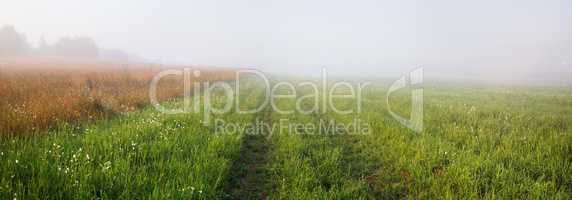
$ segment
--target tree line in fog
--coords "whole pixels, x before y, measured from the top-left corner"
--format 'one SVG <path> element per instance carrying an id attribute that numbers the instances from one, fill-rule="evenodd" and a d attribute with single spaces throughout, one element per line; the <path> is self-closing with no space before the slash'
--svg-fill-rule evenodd
<path id="1" fill-rule="evenodd" d="M 114 60 L 120 60 L 125 61 L 134 57 L 121 50 L 101 49 L 91 37 L 62 37 L 50 45 L 44 38 L 41 38 L 39 44 L 34 48 L 28 41 L 27 37 L 23 34 L 18 32 L 14 26 L 6 25 L 0 28 L 0 57 L 19 56 L 58 56 L 71 57 L 88 58 Z"/>

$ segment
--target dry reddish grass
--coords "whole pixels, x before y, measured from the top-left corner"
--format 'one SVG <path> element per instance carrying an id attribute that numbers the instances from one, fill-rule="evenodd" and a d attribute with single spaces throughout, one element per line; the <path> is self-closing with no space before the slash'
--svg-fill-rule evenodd
<path id="1" fill-rule="evenodd" d="M 151 103 L 148 96 L 150 79 L 161 70 L 160 66 L 148 64 L 130 64 L 72 59 L 50 58 L 12 58 L 0 60 L 0 135 L 25 135 L 56 127 L 63 123 L 77 124 L 102 119 L 115 115 L 132 111 Z M 165 100 L 183 95 L 182 78 L 170 77 L 162 80 L 158 87 L 158 100 Z M 201 76 L 193 81 L 212 81 L 233 79 L 233 70 L 218 69 L 210 70 L 201 69 Z"/>

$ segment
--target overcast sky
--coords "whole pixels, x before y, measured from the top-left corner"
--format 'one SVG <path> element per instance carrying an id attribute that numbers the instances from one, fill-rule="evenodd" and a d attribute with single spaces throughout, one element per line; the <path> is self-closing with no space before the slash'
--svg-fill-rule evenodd
<path id="1" fill-rule="evenodd" d="M 467 76 L 479 77 L 488 76 L 530 78 L 547 78 L 572 79 L 572 0 L 549 0 L 539 1 L 516 0 L 512 1 L 492 0 L 470 1 L 417 0 L 393 1 L 371 0 L 340 1 L 326 0 L 288 0 L 280 1 L 258 0 L 188 0 L 184 1 L 114 0 L 85 1 L 79 0 L 3 0 L 0 9 L 0 24 L 11 24 L 27 35 L 30 42 L 36 44 L 42 35 L 51 43 L 63 36 L 91 36 L 104 48 L 120 48 L 149 59 L 170 62 L 242 67 L 253 66 L 272 71 L 292 71 L 317 73 L 322 66 L 328 67 L 332 73 L 380 76 L 402 73 L 416 66 L 424 66 L 426 73 L 460 77 Z"/>

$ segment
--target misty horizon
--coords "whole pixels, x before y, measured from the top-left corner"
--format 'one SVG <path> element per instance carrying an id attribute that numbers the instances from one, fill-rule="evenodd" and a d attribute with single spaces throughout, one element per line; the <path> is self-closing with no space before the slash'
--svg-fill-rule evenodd
<path id="1" fill-rule="evenodd" d="M 392 2 L 388 1 L 360 1 L 351 3 L 322 1 L 312 2 L 243 1 L 225 2 L 198 1 L 161 3 L 146 1 L 108 1 L 89 2 L 63 1 L 56 2 L 41 2 L 11 1 L 1 8 L 0 25 L 12 25 L 27 38 L 32 47 L 38 47 L 42 38 L 50 45 L 65 37 L 90 37 L 102 49 L 121 49 L 149 61 L 168 64 L 208 65 L 230 67 L 254 67 L 271 73 L 318 76 L 323 66 L 333 75 L 383 77 L 400 75 L 422 65 L 428 77 L 474 80 L 491 80 L 505 82 L 569 82 L 572 70 L 572 2 L 556 0 L 540 2 L 532 1 L 489 1 L 464 3 L 452 1 L 425 2 L 421 1 Z"/>

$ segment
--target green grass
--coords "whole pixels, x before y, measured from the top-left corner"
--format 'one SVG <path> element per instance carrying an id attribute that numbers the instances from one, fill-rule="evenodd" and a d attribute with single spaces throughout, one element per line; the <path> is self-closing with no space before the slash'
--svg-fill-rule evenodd
<path id="1" fill-rule="evenodd" d="M 210 199 L 220 195 L 220 189 L 225 182 L 225 178 L 232 161 L 237 155 L 240 143 L 240 135 L 215 135 L 206 127 L 199 125 L 200 117 L 187 115 L 169 116 L 159 114 L 152 110 L 146 110 L 123 118 L 99 123 L 82 131 L 77 131 L 70 127 L 63 128 L 49 135 L 36 138 L 6 140 L 1 143 L 0 192 L 3 199 L 19 198 L 24 199 L 46 198 L 53 199 L 81 199 L 94 197 L 107 199 L 160 198 L 189 198 Z"/>
<path id="2" fill-rule="evenodd" d="M 393 199 L 397 198 L 430 199 L 440 198 L 451 199 L 465 198 L 476 199 L 568 199 L 572 197 L 572 133 L 570 126 L 572 119 L 572 92 L 565 88 L 481 88 L 473 86 L 428 85 L 425 90 L 425 131 L 418 134 L 400 125 L 386 112 L 385 97 L 385 87 L 379 86 L 366 91 L 363 112 L 355 115 L 340 115 L 333 113 L 306 115 L 273 115 L 275 123 L 285 118 L 294 123 L 316 123 L 320 119 L 333 120 L 339 123 L 346 124 L 357 118 L 368 122 L 372 128 L 372 133 L 368 135 L 336 134 L 326 133 L 316 130 L 299 134 L 273 135 L 271 140 L 273 149 L 269 166 L 274 182 L 273 198 L 278 199 Z M 391 99 L 390 107 L 404 116 L 408 116 L 410 100 L 406 93 L 399 93 Z M 339 102 L 342 107 L 349 107 L 354 102 Z M 293 102 L 285 102 L 282 107 L 292 106 Z M 305 91 L 298 91 L 299 95 L 303 95 Z"/>
<path id="3" fill-rule="evenodd" d="M 358 117 L 369 121 L 373 128 L 373 134 L 363 136 L 351 144 L 366 159 L 361 161 L 363 166 L 375 166 L 370 183 L 371 190 L 375 196 L 386 198 L 404 197 L 418 199 L 444 198 L 449 199 L 479 198 L 492 199 L 572 199 L 572 119 L 572 93 L 570 89 L 520 88 L 482 88 L 469 86 L 430 85 L 425 88 L 425 129 L 423 133 L 417 134 L 401 126 L 387 114 L 384 103 L 365 103 L 363 112 Z M 366 99 L 384 99 L 385 92 L 383 88 L 374 88 L 366 93 Z M 351 116 L 333 116 L 340 121 L 350 121 Z M 407 110 L 407 108 L 391 107 L 395 110 Z M 407 96 L 402 96 L 402 101 L 406 101 Z"/>
<path id="4" fill-rule="evenodd" d="M 320 130 L 293 130 L 283 126 L 281 131 L 259 137 L 245 137 L 241 134 L 214 134 L 213 126 L 202 126 L 202 114 L 164 115 L 148 109 L 80 128 L 63 126 L 43 136 L 19 138 L 2 138 L 0 144 L 0 199 L 89 199 L 93 198 L 116 199 L 196 199 L 231 198 L 233 193 L 250 197 L 267 197 L 271 199 L 542 199 L 572 199 L 572 90 L 565 88 L 499 87 L 468 85 L 427 84 L 425 88 L 424 120 L 425 130 L 421 133 L 416 133 L 402 126 L 389 115 L 385 103 L 386 86 L 376 86 L 365 90 L 362 113 L 348 115 L 341 115 L 330 112 L 322 114 L 284 114 L 272 113 L 247 115 L 232 113 L 212 117 L 243 124 L 252 123 L 256 117 L 276 125 L 285 119 L 290 124 L 314 124 L 319 127 L 320 120 L 332 120 L 343 125 L 357 118 L 371 125 L 371 134 L 361 135 Z M 404 116 L 408 116 L 410 99 L 405 91 L 391 98 L 390 108 Z M 260 89 L 252 89 L 240 94 L 247 107 L 260 103 Z M 266 146 L 263 152 L 247 151 L 244 144 L 262 144 Z M 285 100 L 278 103 L 282 108 L 293 107 L 296 100 Z M 351 106 L 356 102 L 339 101 L 341 107 Z M 255 167 L 252 174 L 244 167 Z M 308 91 L 300 90 L 297 95 L 303 95 Z M 232 174 L 233 166 L 237 166 L 238 171 Z M 245 184 L 235 184 L 245 179 Z M 260 194 L 248 194 L 249 190 Z"/>
<path id="5" fill-rule="evenodd" d="M 294 129 L 282 127 L 283 128 L 280 132 L 274 133 L 271 138 L 272 147 L 271 157 L 268 168 L 271 173 L 271 179 L 274 180 L 272 199 L 365 199 L 367 196 L 367 186 L 363 181 L 355 179 L 349 175 L 351 163 L 345 162 L 344 153 L 344 146 L 339 145 L 339 137 L 343 137 L 330 132 L 321 132 L 317 130 L 312 130 Z M 313 124 L 317 127 L 320 126 L 319 117 L 318 115 L 307 116 L 298 114 L 293 116 L 287 115 L 277 115 L 274 123 L 280 123 L 279 120 L 289 119 L 288 123 L 305 124 Z"/>
<path id="6" fill-rule="evenodd" d="M 229 171 L 234 161 L 238 159 L 243 137 L 242 133 L 234 134 L 216 134 L 212 126 L 202 125 L 203 114 L 179 114 L 173 115 L 161 114 L 152 107 L 117 118 L 101 122 L 85 127 L 73 127 L 64 125 L 53 131 L 33 137 L 10 138 L 0 137 L 0 199 L 89 199 L 93 198 L 112 199 L 204 199 L 222 198 L 226 196 L 223 190 L 228 178 Z M 243 114 L 227 113 L 218 117 L 230 122 L 247 123 L 251 121 L 251 114 Z M 183 105 L 182 100 L 164 103 L 168 107 L 179 107 Z M 244 95 L 245 102 L 244 106 L 252 106 L 258 101 L 252 101 L 250 96 Z"/>

